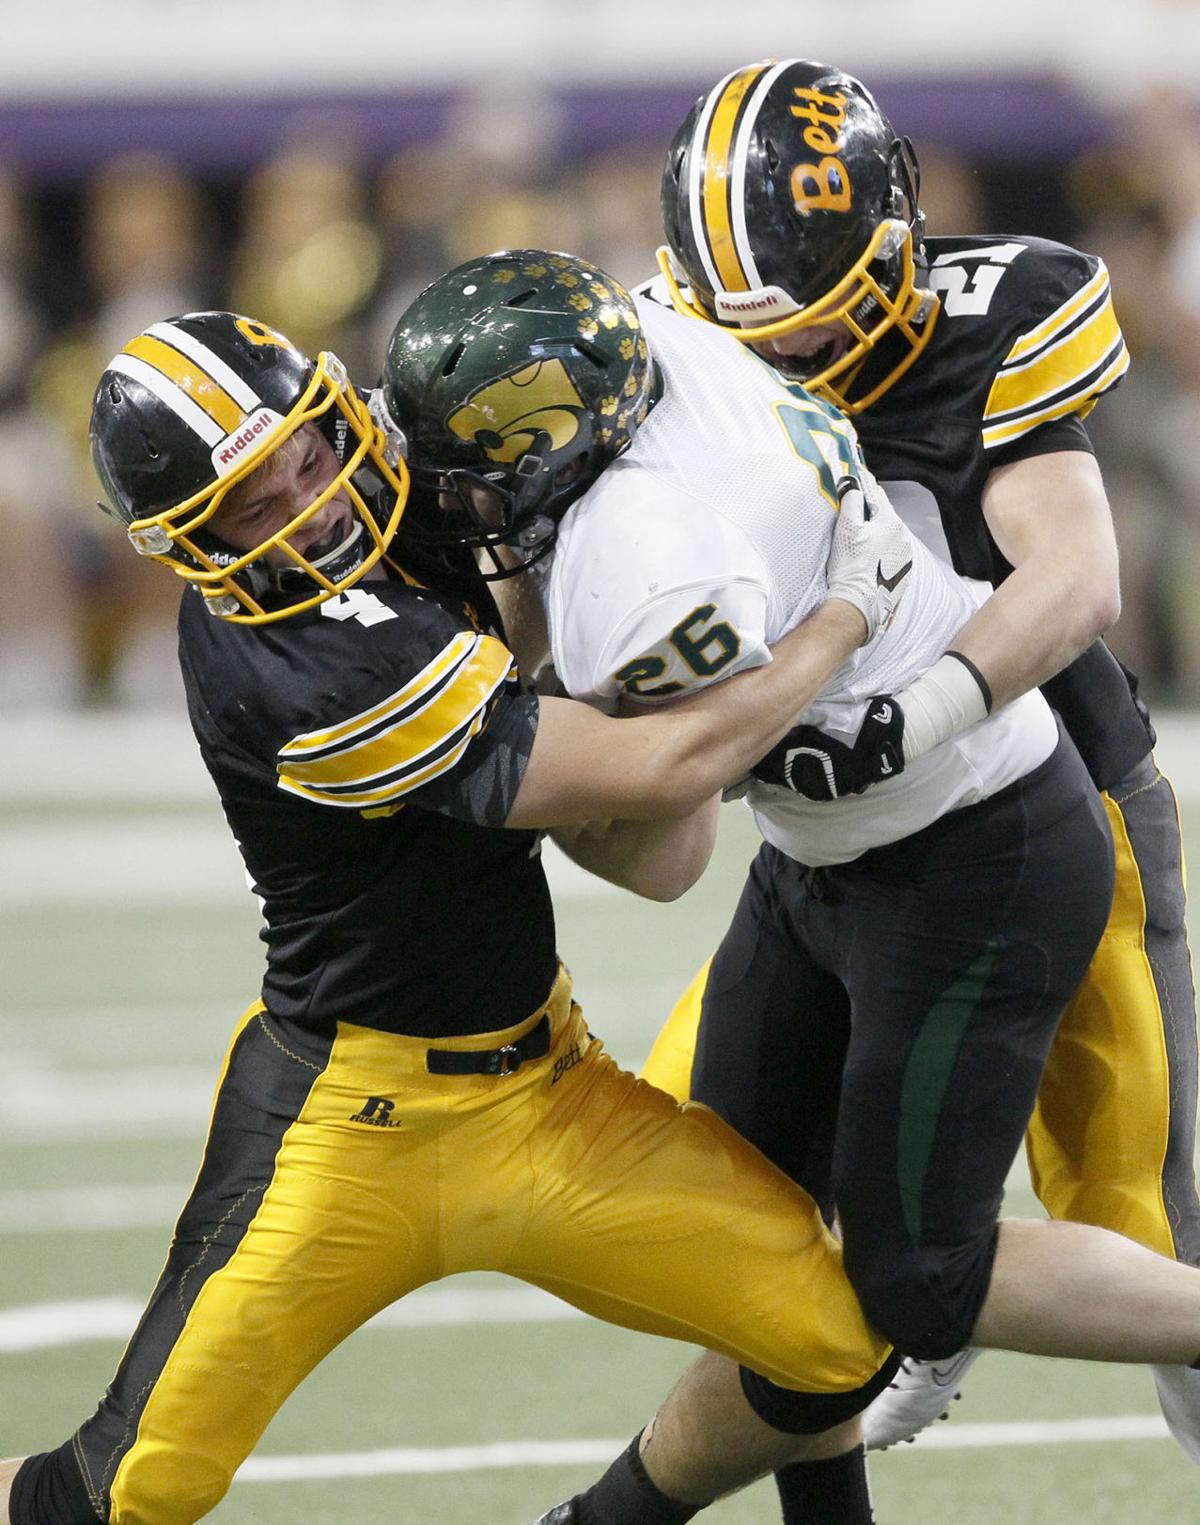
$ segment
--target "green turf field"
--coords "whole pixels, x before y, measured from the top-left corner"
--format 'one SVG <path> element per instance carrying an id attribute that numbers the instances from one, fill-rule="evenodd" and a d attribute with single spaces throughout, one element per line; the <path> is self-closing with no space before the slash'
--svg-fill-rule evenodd
<path id="1" fill-rule="evenodd" d="M 160 1266 L 173 1209 L 188 1190 L 226 1031 L 257 988 L 256 912 L 240 886 L 213 807 L 201 797 L 179 808 L 28 803 L 0 813 L 7 885 L 0 897 L 0 1437 L 0 1456 L 59 1442 L 90 1409 L 119 1355 L 123 1336 Z M 499 1278 L 457 1278 L 353 1337 L 311 1378 L 279 1415 L 214 1519 L 227 1523 L 394 1519 L 409 1525 L 518 1525 L 589 1480 L 646 1418 L 688 1358 L 688 1349 L 575 1317 Z M 936 1441 L 877 1458 L 872 1468 L 879 1520 L 888 1524 L 1171 1525 L 1200 1516 L 1200 1479 L 1156 1425 L 1157 1408 L 1147 1372 L 991 1355 L 978 1364 L 952 1422 L 937 1427 Z M 560 942 L 591 1023 L 622 1061 L 637 1064 L 674 996 L 719 935 L 753 844 L 742 811 L 727 811 L 717 864 L 701 886 L 674 907 L 650 906 L 569 877 L 560 904 Z M 713 1508 L 707 1517 L 733 1525 L 777 1518 L 769 1484 Z M 1015 1173 L 1007 1210 L 1032 1211 L 1030 1193 Z M 1064 1440 L 1065 1421 L 1091 1421 Z"/>

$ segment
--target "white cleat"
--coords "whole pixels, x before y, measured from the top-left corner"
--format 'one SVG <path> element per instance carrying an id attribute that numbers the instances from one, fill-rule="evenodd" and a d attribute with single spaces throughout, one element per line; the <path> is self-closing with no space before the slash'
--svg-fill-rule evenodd
<path id="1" fill-rule="evenodd" d="M 867 1407 L 862 1416 L 864 1438 L 868 1450 L 882 1450 L 903 1442 L 910 1442 L 936 1420 L 948 1418 L 949 1404 L 958 1398 L 967 1373 L 983 1351 L 967 1347 L 949 1358 L 927 1362 L 905 1357 L 893 1382 Z"/>

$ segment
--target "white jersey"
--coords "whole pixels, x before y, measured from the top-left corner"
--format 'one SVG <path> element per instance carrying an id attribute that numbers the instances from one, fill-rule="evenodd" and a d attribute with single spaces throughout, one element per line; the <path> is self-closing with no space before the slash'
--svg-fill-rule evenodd
<path id="1" fill-rule="evenodd" d="M 836 481 L 864 470 L 853 428 L 835 409 L 785 390 L 766 364 L 721 330 L 637 299 L 637 306 L 665 391 L 627 450 L 565 514 L 544 584 L 554 665 L 570 695 L 608 708 L 621 695 L 659 703 L 770 660 L 769 647 L 821 604 L 826 596 L 825 566 L 837 509 Z M 802 863 L 847 862 L 869 848 L 906 837 L 947 812 L 989 796 L 1045 760 L 1057 742 L 1056 722 L 1040 693 L 1031 692 L 911 764 L 901 775 L 841 801 L 813 802 L 787 789 L 752 781 L 747 797 L 764 838 Z M 980 585 L 969 586 L 917 542 L 909 588 L 890 626 L 852 656 L 798 719 L 849 741 L 858 732 L 869 696 L 900 690 L 940 657 L 981 601 Z"/>

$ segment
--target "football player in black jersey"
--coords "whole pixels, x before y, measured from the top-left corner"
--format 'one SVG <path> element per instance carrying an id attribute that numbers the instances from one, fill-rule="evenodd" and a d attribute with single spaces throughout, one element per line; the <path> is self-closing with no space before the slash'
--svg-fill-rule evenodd
<path id="1" fill-rule="evenodd" d="M 1132 678 L 1100 639 L 1120 611 L 1117 554 L 1110 511 L 1083 421 L 1129 366 L 1101 260 L 1039 237 L 924 236 L 916 155 L 858 80 L 811 60 L 769 60 L 735 70 L 699 100 L 676 134 L 667 157 L 662 194 L 666 239 L 650 294 L 701 320 L 723 325 L 789 378 L 852 414 L 869 465 L 911 527 L 961 573 L 997 589 L 955 643 L 975 656 L 975 685 L 960 663 L 948 665 L 939 702 L 918 714 L 883 706 L 858 736 L 792 735 L 787 743 L 825 752 L 826 767 L 800 786 L 815 796 L 860 789 L 899 767 L 935 733 L 946 734 L 1039 684 L 1074 740 L 1103 799 L 1117 846 L 1117 886 L 1110 923 L 1085 983 L 1064 1017 L 1026 1138 L 1033 1185 L 1051 1216 L 1107 1226 L 1180 1261 L 1200 1263 L 1200 1217 L 1193 1164 L 1197 1085 L 1195 1001 L 1185 935 L 1181 844 L 1175 795 L 1152 759 L 1154 734 Z M 751 968 L 734 1003 L 709 993 L 707 965 L 675 1008 L 643 1073 L 678 1096 L 697 1094 L 742 1126 L 749 1099 L 725 1095 L 719 1066 L 691 1072 L 697 1024 L 703 1019 L 711 1052 L 745 1038 L 755 1001 Z M 913 1433 L 946 1409 L 975 1353 L 936 1362 L 911 1363 L 864 1417 L 871 1444 L 886 1445 Z M 1162 1365 L 1153 1371 L 1165 1418 L 1184 1451 L 1200 1462 L 1200 1372 Z"/>
<path id="2" fill-rule="evenodd" d="M 726 1125 L 703 1109 L 685 1109 L 616 1067 L 587 1030 L 556 952 L 553 916 L 538 852 L 541 827 L 613 819 L 614 840 L 688 856 L 710 833 L 721 786 L 741 775 L 895 605 L 890 573 L 912 558 L 906 533 L 889 509 L 843 516 L 829 564 L 830 599 L 757 670 L 666 716 L 616 720 L 564 699 L 540 699 L 520 681 L 487 588 L 469 554 L 405 548 L 397 537 L 410 489 L 402 437 L 377 419 L 332 354 L 311 361 L 261 322 L 213 311 L 158 322 L 131 341 L 102 374 L 92 409 L 93 455 L 109 504 L 136 548 L 181 576 L 180 655 L 191 722 L 265 913 L 266 977 L 230 1041 L 196 1186 L 178 1222 L 162 1278 L 97 1412 L 58 1450 L 0 1466 L 0 1516 L 14 1525 L 185 1525 L 211 1510 L 287 1393 L 345 1335 L 412 1288 L 457 1271 L 486 1268 L 524 1277 L 605 1318 L 715 1347 L 784 1383 L 859 1410 L 896 1369 L 887 1344 L 867 1325 L 812 1201 Z M 589 347 L 607 381 L 638 401 L 623 435 L 599 434 L 590 408 L 555 415 L 558 468 L 547 474 L 531 453 L 522 486 L 551 518 L 624 447 L 653 400 L 653 369 L 624 320 Z M 638 882 L 638 856 L 621 851 L 617 875 Z"/>

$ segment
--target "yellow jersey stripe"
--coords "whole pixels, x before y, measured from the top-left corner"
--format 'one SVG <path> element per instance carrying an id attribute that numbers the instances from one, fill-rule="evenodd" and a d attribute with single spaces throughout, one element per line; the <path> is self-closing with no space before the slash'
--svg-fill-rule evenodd
<path id="1" fill-rule="evenodd" d="M 329 729 L 305 733 L 292 739 L 280 749 L 278 756 L 284 760 L 332 748 L 388 719 L 424 694 L 436 688 L 453 668 L 469 658 L 478 641 L 484 639 L 473 632 L 461 632 L 453 638 L 439 654 L 408 683 L 373 707 L 351 717 Z"/>
<path id="2" fill-rule="evenodd" d="M 143 361 L 167 377 L 198 405 L 228 434 L 233 433 L 245 419 L 246 413 L 221 385 L 185 355 L 158 339 L 143 333 L 126 345 L 123 352 Z"/>
<path id="3" fill-rule="evenodd" d="M 1106 300 L 1092 316 L 1058 342 L 1045 349 L 1036 357 L 1015 368 L 1006 365 L 996 374 L 982 412 L 985 425 L 1055 398 L 1066 388 L 1084 379 L 1117 350 L 1124 351 L 1124 343 L 1111 300 Z"/>
<path id="4" fill-rule="evenodd" d="M 713 261 L 721 288 L 728 291 L 744 291 L 749 289 L 748 281 L 736 248 L 731 216 L 732 146 L 740 108 L 747 94 L 764 72 L 766 65 L 759 64 L 740 71 L 730 79 L 712 113 L 705 148 L 703 198 L 704 219 Z"/>
<path id="5" fill-rule="evenodd" d="M 485 705 L 512 670 L 512 656 L 498 640 L 483 637 L 472 660 L 461 665 L 432 701 L 364 740 L 352 740 L 348 745 L 310 760 L 288 759 L 277 763 L 281 779 L 329 790 L 348 785 L 368 785 L 401 772 L 406 778 L 435 750 L 456 736 L 466 724 L 477 718 Z"/>
<path id="6" fill-rule="evenodd" d="M 1009 364 L 1031 353 L 1044 343 L 1049 341 L 1108 286 L 1108 273 L 1102 263 L 1100 268 L 1092 279 L 1039 325 L 1014 343 L 1004 363 Z"/>
<path id="7" fill-rule="evenodd" d="M 1042 424 L 1076 411 L 1083 418 L 1092 410 L 1098 397 L 1124 375 L 1130 365 L 1128 352 L 1122 343 L 1121 349 L 1097 380 L 1089 383 L 1074 394 L 1037 412 L 1014 420 L 996 423 L 983 429 L 982 438 L 985 449 L 1014 440 Z"/>

